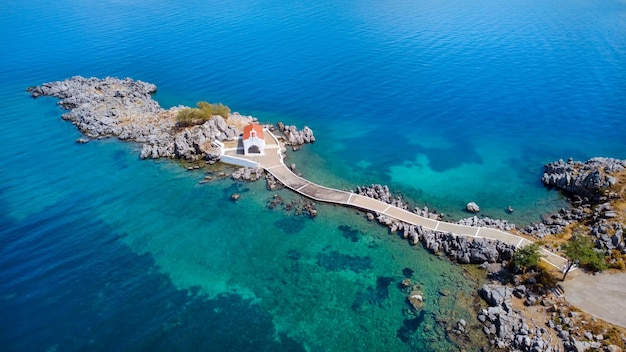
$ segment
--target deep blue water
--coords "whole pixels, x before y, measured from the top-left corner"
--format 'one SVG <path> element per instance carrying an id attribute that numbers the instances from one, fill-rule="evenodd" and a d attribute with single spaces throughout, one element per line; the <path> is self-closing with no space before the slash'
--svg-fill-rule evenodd
<path id="1" fill-rule="evenodd" d="M 262 184 L 241 184 L 225 181 L 198 186 L 202 173 L 190 173 L 170 161 L 139 161 L 135 145 L 108 140 L 76 145 L 80 133 L 63 120 L 53 98 L 30 99 L 24 88 L 76 75 L 130 77 L 158 84 L 157 100 L 165 107 L 205 100 L 225 103 L 234 110 L 266 121 L 311 126 L 318 141 L 289 157 L 307 177 L 326 185 L 349 189 L 363 183 L 386 183 L 420 206 L 427 205 L 458 219 L 466 202 L 477 201 L 484 213 L 523 224 L 563 205 L 557 193 L 543 189 L 539 181 L 544 163 L 561 158 L 585 159 L 595 156 L 626 158 L 626 2 L 618 0 L 528 1 L 349 1 L 339 3 L 328 1 L 193 1 L 182 5 L 173 1 L 7 1 L 0 12 L 0 127 L 0 349 L 10 351 L 39 350 L 343 350 L 358 347 L 365 350 L 450 349 L 438 320 L 475 320 L 468 303 L 476 284 L 464 278 L 462 269 L 410 247 L 378 226 L 364 222 L 353 210 L 320 205 L 320 216 L 314 220 L 265 207 L 271 195 Z M 408 266 L 426 294 L 427 313 L 416 331 L 406 335 L 405 296 L 395 286 Z M 450 302 L 436 293 L 443 287 L 468 301 Z M 234 190 L 245 195 L 235 204 L 227 199 Z M 511 216 L 503 211 L 509 204 L 517 210 Z"/>

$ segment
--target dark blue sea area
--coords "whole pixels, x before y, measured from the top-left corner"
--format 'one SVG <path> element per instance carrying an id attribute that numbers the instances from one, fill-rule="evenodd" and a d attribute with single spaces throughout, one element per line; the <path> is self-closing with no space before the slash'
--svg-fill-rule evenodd
<path id="1" fill-rule="evenodd" d="M 318 203 L 319 215 L 313 220 L 284 207 L 267 208 L 274 194 L 261 183 L 240 183 L 229 179 L 200 184 L 205 171 L 188 171 L 173 160 L 141 161 L 138 145 L 107 139 L 80 145 L 74 142 L 82 134 L 60 117 L 64 113 L 53 98 L 31 99 L 25 88 L 78 75 L 129 77 L 157 84 L 156 100 L 165 108 L 202 100 L 223 103 L 242 114 L 313 128 L 318 142 L 288 156 L 306 177 L 318 183 L 342 189 L 373 183 L 386 184 L 413 205 L 442 211 L 449 220 L 465 217 L 464 204 L 474 200 L 485 214 L 523 225 L 565 205 L 563 198 L 541 186 L 542 164 L 562 158 L 626 157 L 626 4 L 623 0 L 403 1 L 193 1 L 184 3 L 165 0 L 7 1 L 0 12 L 0 141 L 0 344 L 1 351 L 183 351 L 206 350 L 215 351 L 476 350 L 485 344 L 472 306 L 478 283 L 462 268 L 407 243 L 352 209 Z M 408 276 L 424 294 L 424 309 L 412 312 L 398 283 Z M 464 318 L 474 332 L 463 342 L 449 335 L 445 328 Z M 287 202 L 302 203 L 302 199 L 286 190 L 276 192 Z M 243 196 L 235 203 L 228 198 L 235 191 Z M 216 166 L 211 172 L 228 171 L 227 166 Z"/>

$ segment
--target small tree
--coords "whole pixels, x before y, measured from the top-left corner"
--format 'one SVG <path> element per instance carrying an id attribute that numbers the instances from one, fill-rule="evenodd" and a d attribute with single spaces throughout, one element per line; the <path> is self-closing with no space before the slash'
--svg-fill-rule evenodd
<path id="1" fill-rule="evenodd" d="M 523 272 L 526 272 L 529 268 L 537 266 L 541 257 L 539 250 L 540 246 L 538 243 L 533 243 L 528 245 L 521 248 L 517 249 L 513 256 L 513 258 L 515 265 L 521 268 Z"/>
<path id="2" fill-rule="evenodd" d="M 571 240 L 563 245 L 562 248 L 566 256 L 568 261 L 564 270 L 563 281 L 566 277 L 571 268 L 575 265 L 584 266 L 595 271 L 601 271 L 607 268 L 606 263 L 602 254 L 594 250 L 594 245 L 591 239 L 578 233 L 575 233 Z"/>

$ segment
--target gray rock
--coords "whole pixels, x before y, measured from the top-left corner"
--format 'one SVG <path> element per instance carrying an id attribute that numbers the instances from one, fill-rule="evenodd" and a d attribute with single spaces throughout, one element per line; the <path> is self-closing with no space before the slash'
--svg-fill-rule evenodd
<path id="1" fill-rule="evenodd" d="M 62 115 L 63 119 L 70 121 L 82 132 L 91 139 L 114 137 L 124 140 L 134 141 L 143 144 L 140 155 L 142 159 L 163 157 L 184 159 L 192 161 L 202 159 L 209 161 L 219 160 L 220 150 L 212 141 L 220 141 L 237 136 L 240 132 L 234 126 L 229 126 L 221 116 L 215 116 L 202 125 L 181 129 L 176 128 L 175 116 L 183 107 L 174 107 L 167 111 L 161 108 L 151 95 L 157 90 L 155 85 L 137 80 L 112 78 L 86 78 L 77 76 L 63 81 L 46 83 L 28 89 L 33 97 L 44 96 L 53 96 L 62 100 L 58 103 L 62 108 L 70 111 Z"/>
<path id="2" fill-rule="evenodd" d="M 466 205 L 466 210 L 469 212 L 476 213 L 480 212 L 480 209 L 478 205 L 474 202 L 471 202 Z"/>
<path id="3" fill-rule="evenodd" d="M 293 146 L 299 146 L 306 143 L 311 143 L 315 142 L 315 138 L 312 130 L 307 126 L 304 127 L 303 130 L 299 131 L 296 126 L 284 125 L 281 121 L 277 125 L 279 130 L 286 136 L 289 144 Z"/>
<path id="4" fill-rule="evenodd" d="M 607 189 L 616 183 L 616 179 L 609 174 L 623 171 L 626 167 L 626 160 L 621 160 L 606 158 L 593 158 L 583 163 L 576 161 L 568 161 L 567 163 L 562 160 L 546 164 L 542 181 L 547 187 L 554 187 L 563 191 L 571 197 L 576 196 L 581 200 L 587 199 L 597 202 L 602 198 L 603 194 L 602 190 Z"/>

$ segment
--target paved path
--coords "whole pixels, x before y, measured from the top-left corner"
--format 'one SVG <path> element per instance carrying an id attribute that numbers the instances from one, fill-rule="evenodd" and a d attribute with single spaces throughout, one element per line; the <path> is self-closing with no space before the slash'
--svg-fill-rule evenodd
<path id="1" fill-rule="evenodd" d="M 426 218 L 375 199 L 353 193 L 325 187 L 311 182 L 296 175 L 284 164 L 279 141 L 271 132 L 267 131 L 266 140 L 265 154 L 258 156 L 245 156 L 239 153 L 237 148 L 223 148 L 223 154 L 233 161 L 240 159 L 245 163 L 254 162 L 273 175 L 287 187 L 305 196 L 318 201 L 346 205 L 382 214 L 410 224 L 421 226 L 426 229 L 443 232 L 449 232 L 459 235 L 477 238 L 483 238 L 500 241 L 519 248 L 532 243 L 532 241 L 516 235 L 496 229 L 483 227 L 475 227 L 456 224 Z M 566 265 L 567 260 L 543 248 L 541 248 L 544 261 L 559 269 Z"/>
<path id="2" fill-rule="evenodd" d="M 590 314 L 597 316 L 610 323 L 624 327 L 626 327 L 626 273 L 611 274 L 605 273 L 591 275 L 578 271 L 574 274 L 569 274 L 575 277 L 562 283 L 565 291 L 565 299 L 571 304 Z"/>

